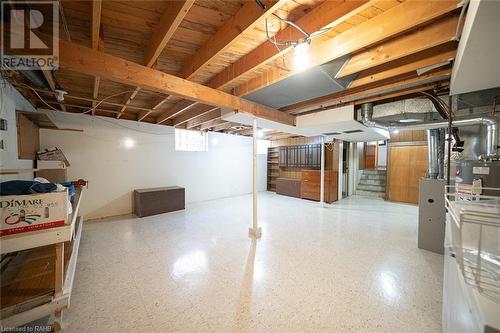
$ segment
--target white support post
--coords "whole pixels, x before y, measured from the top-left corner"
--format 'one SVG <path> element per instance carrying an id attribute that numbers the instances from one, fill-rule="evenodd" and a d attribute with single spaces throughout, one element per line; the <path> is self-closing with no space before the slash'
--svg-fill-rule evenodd
<path id="1" fill-rule="evenodd" d="M 258 227 L 257 214 L 258 213 L 257 206 L 257 138 L 258 134 L 257 129 L 257 120 L 258 119 L 254 118 L 253 123 L 253 221 L 252 226 L 249 230 L 249 236 L 255 238 L 260 238 L 262 233 L 262 229 Z"/>
<path id="2" fill-rule="evenodd" d="M 325 155 L 324 138 L 322 135 L 320 140 L 321 144 L 321 157 L 320 164 L 321 168 L 320 175 L 320 204 L 324 206 L 324 183 L 325 163 Z"/>
<path id="3" fill-rule="evenodd" d="M 339 146 L 338 144 L 339 153 L 338 151 L 339 156 L 338 161 L 339 161 L 338 168 L 338 196 L 338 200 L 342 200 L 343 198 L 343 186 L 344 182 L 343 165 L 343 141 L 339 141 Z"/>

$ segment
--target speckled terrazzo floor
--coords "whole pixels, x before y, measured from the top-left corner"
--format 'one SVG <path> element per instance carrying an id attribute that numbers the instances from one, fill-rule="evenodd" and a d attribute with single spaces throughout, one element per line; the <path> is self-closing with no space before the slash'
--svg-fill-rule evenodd
<path id="1" fill-rule="evenodd" d="M 325 209 L 316 203 L 266 192 L 259 195 L 259 215 L 264 237 L 253 244 L 246 234 L 251 221 L 251 195 L 192 204 L 184 211 L 139 219 L 122 217 L 85 225 L 70 309 L 64 313 L 65 332 L 349 332 L 441 332 L 442 256 L 417 249 L 417 207 L 352 196 Z"/>

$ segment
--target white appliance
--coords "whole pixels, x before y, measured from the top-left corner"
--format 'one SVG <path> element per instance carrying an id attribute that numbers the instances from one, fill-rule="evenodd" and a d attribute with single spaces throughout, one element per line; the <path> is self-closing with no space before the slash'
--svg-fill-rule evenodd
<path id="1" fill-rule="evenodd" d="M 442 327 L 444 333 L 500 333 L 500 196 L 481 195 L 483 189 L 471 187 L 466 192 L 463 188 L 447 187 L 453 191 L 446 194 L 447 215 L 446 220 L 444 270 Z"/>

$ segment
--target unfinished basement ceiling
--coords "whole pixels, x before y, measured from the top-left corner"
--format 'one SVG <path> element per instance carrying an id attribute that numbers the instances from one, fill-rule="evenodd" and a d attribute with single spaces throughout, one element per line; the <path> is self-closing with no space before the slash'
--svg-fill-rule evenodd
<path id="1" fill-rule="evenodd" d="M 354 79 L 356 75 L 347 76 L 341 79 L 334 79 L 337 74 L 350 58 L 346 56 L 307 70 L 292 76 L 245 96 L 246 99 L 275 108 L 279 108 L 333 93 L 345 90 Z"/>

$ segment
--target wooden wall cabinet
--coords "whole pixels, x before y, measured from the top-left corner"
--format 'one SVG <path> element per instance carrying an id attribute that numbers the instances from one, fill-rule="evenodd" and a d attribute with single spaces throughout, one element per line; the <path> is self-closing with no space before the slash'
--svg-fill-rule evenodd
<path id="1" fill-rule="evenodd" d="M 301 198 L 313 200 L 318 201 L 320 200 L 320 194 L 321 172 L 318 170 L 309 170 L 305 171 L 302 171 L 301 188 Z M 325 171 L 324 184 L 324 198 L 325 202 L 330 203 L 338 200 L 338 196 L 337 179 L 338 175 L 337 171 Z"/>
<path id="2" fill-rule="evenodd" d="M 279 167 L 294 168 L 319 169 L 321 164 L 321 144 L 309 144 L 307 145 L 299 145 L 283 146 L 279 147 Z"/>

